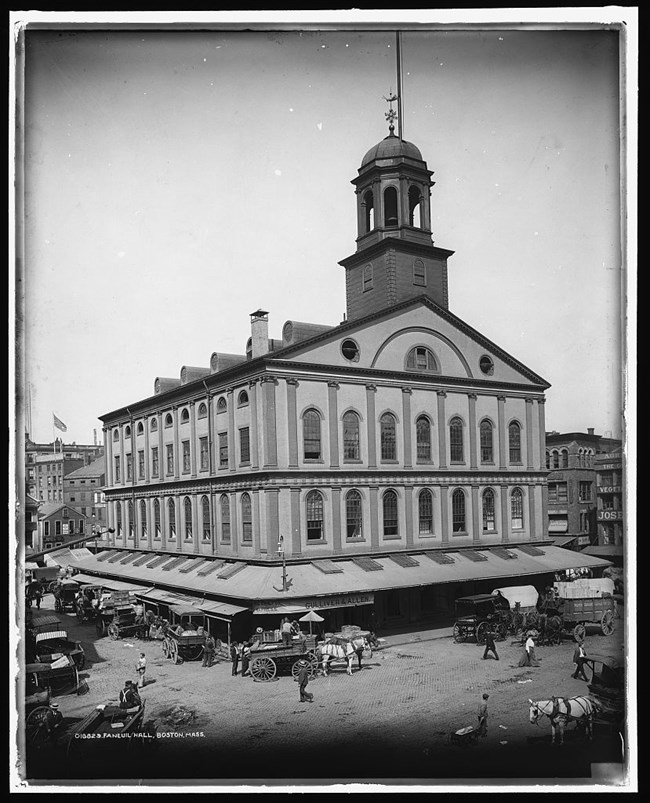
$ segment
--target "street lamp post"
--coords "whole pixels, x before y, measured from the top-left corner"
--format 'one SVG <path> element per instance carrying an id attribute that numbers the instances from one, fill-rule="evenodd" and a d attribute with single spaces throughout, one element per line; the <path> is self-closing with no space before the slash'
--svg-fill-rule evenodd
<path id="1" fill-rule="evenodd" d="M 287 585 L 286 564 L 284 548 L 283 539 L 282 534 L 279 538 L 278 547 L 278 553 L 282 560 L 282 591 L 285 592 L 287 591 Z"/>

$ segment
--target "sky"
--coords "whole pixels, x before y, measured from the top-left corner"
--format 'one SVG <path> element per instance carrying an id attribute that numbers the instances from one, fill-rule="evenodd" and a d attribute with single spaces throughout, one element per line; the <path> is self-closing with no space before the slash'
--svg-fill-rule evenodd
<path id="1" fill-rule="evenodd" d="M 116 29 L 107 23 L 94 30 L 27 27 L 23 102 L 24 158 L 16 160 L 23 172 L 24 216 L 18 215 L 18 246 L 24 249 L 24 338 L 20 339 L 25 381 L 31 389 L 31 437 L 42 443 L 53 439 L 52 412 L 67 426 L 64 442 L 90 443 L 102 437 L 100 415 L 152 395 L 155 377 L 179 377 L 181 366 L 208 366 L 213 351 L 245 353 L 252 310 L 269 310 L 269 336 L 279 338 L 286 319 L 337 325 L 345 312 L 344 270 L 337 262 L 356 251 L 356 204 L 352 183 L 365 153 L 388 134 L 386 96 L 397 88 L 395 26 L 379 30 L 355 28 L 267 30 Z M 449 262 L 449 310 L 547 380 L 546 429 L 621 436 L 626 299 L 621 212 L 619 45 L 617 30 L 528 29 L 416 30 L 402 25 L 403 138 L 417 145 L 434 176 L 431 201 L 433 242 L 455 252 Z"/>

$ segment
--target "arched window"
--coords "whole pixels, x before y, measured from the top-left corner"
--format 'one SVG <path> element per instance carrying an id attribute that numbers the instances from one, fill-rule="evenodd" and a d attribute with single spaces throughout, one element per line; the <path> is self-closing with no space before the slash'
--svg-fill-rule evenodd
<path id="1" fill-rule="evenodd" d="M 168 507 L 168 526 L 169 540 L 175 540 L 176 536 L 176 508 L 175 504 L 174 499 L 170 498 L 167 503 Z"/>
<path id="2" fill-rule="evenodd" d="M 144 430 L 144 428 L 142 422 L 138 422 L 136 431 L 138 435 L 139 435 L 143 434 Z"/>
<path id="3" fill-rule="evenodd" d="M 568 468 L 568 451 L 567 449 L 563 449 L 560 454 L 561 458 L 560 465 L 561 468 Z"/>
<path id="4" fill-rule="evenodd" d="M 362 499 L 360 493 L 355 490 L 350 490 L 346 496 L 346 534 L 348 539 L 357 538 L 361 538 L 363 534 L 362 523 Z"/>
<path id="5" fill-rule="evenodd" d="M 427 283 L 426 278 L 426 267 L 422 259 L 415 259 L 413 263 L 413 285 L 418 286 L 426 286 Z"/>
<path id="6" fill-rule="evenodd" d="M 431 491 L 427 489 L 422 489 L 418 496 L 418 507 L 419 529 L 420 535 L 429 535 L 433 533 L 433 497 Z"/>
<path id="7" fill-rule="evenodd" d="M 243 543 L 252 543 L 252 513 L 251 498 L 248 493 L 243 493 L 241 497 L 242 539 Z"/>
<path id="8" fill-rule="evenodd" d="M 139 504 L 140 512 L 140 529 L 139 533 L 141 539 L 147 539 L 147 516 L 146 503 L 144 500 L 140 500 Z"/>
<path id="9" fill-rule="evenodd" d="M 389 413 L 384 413 L 380 419 L 380 433 L 381 455 L 381 460 L 388 460 L 392 461 L 397 459 L 396 440 L 396 426 L 395 417 Z"/>
<path id="10" fill-rule="evenodd" d="M 480 439 L 481 461 L 490 463 L 494 461 L 493 446 L 493 427 L 491 422 L 487 420 L 482 420 L 480 426 Z"/>
<path id="11" fill-rule="evenodd" d="M 322 540 L 324 537 L 323 500 L 323 498 L 320 492 L 313 490 L 307 494 L 306 503 L 307 537 L 307 541 Z"/>
<path id="12" fill-rule="evenodd" d="M 431 462 L 431 423 L 427 416 L 421 415 L 416 420 L 416 458 L 417 462 Z"/>
<path id="13" fill-rule="evenodd" d="M 113 432 L 113 441 L 118 441 L 119 439 L 119 432 L 118 428 L 115 428 Z"/>
<path id="14" fill-rule="evenodd" d="M 450 449 L 450 458 L 451 462 L 463 462 L 464 457 L 463 438 L 463 423 L 461 419 L 455 416 L 450 422 L 449 427 Z"/>
<path id="15" fill-rule="evenodd" d="M 116 534 L 119 539 L 123 536 L 122 508 L 122 504 L 119 500 L 115 504 L 115 524 Z"/>
<path id="16" fill-rule="evenodd" d="M 546 468 L 549 469 L 551 468 L 551 459 L 550 452 L 547 451 L 546 454 Z"/>
<path id="17" fill-rule="evenodd" d="M 388 187 L 384 192 L 384 227 L 397 227 L 398 223 L 398 201 L 397 190 L 393 187 Z"/>
<path id="18" fill-rule="evenodd" d="M 371 264 L 367 264 L 363 269 L 362 282 L 363 286 L 362 288 L 363 292 L 365 292 L 373 289 L 373 268 Z"/>
<path id="19" fill-rule="evenodd" d="M 128 538 L 133 540 L 135 533 L 135 520 L 134 505 L 132 500 L 129 500 L 127 504 L 128 526 Z"/>
<path id="20" fill-rule="evenodd" d="M 384 494 L 382 499 L 383 517 L 383 531 L 384 537 L 389 536 L 395 536 L 399 534 L 398 507 L 397 493 L 392 490 L 387 490 Z"/>
<path id="21" fill-rule="evenodd" d="M 217 413 L 221 413 L 226 412 L 227 408 L 227 403 L 225 397 L 221 397 L 218 399 L 217 406 Z"/>
<path id="22" fill-rule="evenodd" d="M 128 424 L 124 430 L 124 434 L 126 438 L 131 437 L 131 428 Z"/>
<path id="23" fill-rule="evenodd" d="M 205 543 L 211 541 L 211 510 L 209 496 L 204 495 L 201 499 L 201 503 L 200 507 L 201 513 L 201 525 L 202 539 Z"/>
<path id="24" fill-rule="evenodd" d="M 199 419 L 206 418 L 207 416 L 207 406 L 205 403 L 201 403 L 198 408 L 198 410 L 197 415 Z"/>
<path id="25" fill-rule="evenodd" d="M 189 412 L 187 408 L 183 408 L 182 412 L 181 413 L 181 423 L 185 423 L 189 422 L 190 417 Z"/>
<path id="26" fill-rule="evenodd" d="M 509 457 L 510 463 L 517 463 L 521 462 L 521 428 L 518 422 L 511 422 L 508 428 L 509 436 Z"/>
<path id="27" fill-rule="evenodd" d="M 415 186 L 411 186 L 408 191 L 409 209 L 409 225 L 414 227 L 421 228 L 421 193 L 419 187 Z"/>
<path id="28" fill-rule="evenodd" d="M 150 425 L 150 429 L 153 433 L 153 431 L 157 431 L 158 427 L 157 419 L 154 416 L 151 420 Z"/>
<path id="29" fill-rule="evenodd" d="M 305 412 L 303 416 L 303 438 L 304 460 L 319 460 L 321 457 L 321 422 L 319 413 L 315 410 L 311 409 Z"/>
<path id="30" fill-rule="evenodd" d="M 185 497 L 183 503 L 185 531 L 185 542 L 193 539 L 193 514 L 191 501 L 189 497 Z"/>
<path id="31" fill-rule="evenodd" d="M 249 404 L 249 399 L 248 395 L 246 391 L 241 391 L 238 397 L 238 405 L 240 406 L 244 406 Z"/>
<path id="32" fill-rule="evenodd" d="M 483 530 L 485 532 L 491 532 L 496 529 L 495 522 L 495 495 L 493 489 L 487 489 L 483 491 L 482 498 L 482 508 Z"/>
<path id="33" fill-rule="evenodd" d="M 523 494 L 520 488 L 516 488 L 512 491 L 511 498 L 511 525 L 513 529 L 522 529 L 524 525 L 523 522 Z"/>
<path id="34" fill-rule="evenodd" d="M 231 538 L 230 503 L 228 494 L 222 494 L 220 498 L 221 528 L 221 538 L 222 542 L 230 542 Z"/>
<path id="35" fill-rule="evenodd" d="M 421 372 L 437 372 L 437 364 L 434 356 L 431 350 L 423 346 L 419 346 L 409 350 L 406 360 L 406 370 Z"/>
<path id="36" fill-rule="evenodd" d="M 169 413 L 165 416 L 164 423 L 165 428 L 168 428 L 173 426 L 173 419 L 172 415 Z"/>
<path id="37" fill-rule="evenodd" d="M 154 540 L 160 540 L 161 536 L 161 515 L 160 504 L 159 500 L 155 497 L 153 504 L 154 531 Z"/>
<path id="38" fill-rule="evenodd" d="M 455 489 L 452 495 L 452 527 L 453 533 L 466 532 L 465 493 L 460 489 Z"/>
<path id="39" fill-rule="evenodd" d="M 375 228 L 374 219 L 374 203 L 373 194 L 371 191 L 367 191 L 363 197 L 363 203 L 365 208 L 364 212 L 365 234 Z"/>
<path id="40" fill-rule="evenodd" d="M 552 453 L 552 468 L 554 469 L 558 469 L 559 467 L 559 454 L 555 449 Z"/>
<path id="41" fill-rule="evenodd" d="M 354 411 L 347 411 L 343 417 L 343 457 L 344 461 L 360 461 L 360 424 L 359 417 Z"/>

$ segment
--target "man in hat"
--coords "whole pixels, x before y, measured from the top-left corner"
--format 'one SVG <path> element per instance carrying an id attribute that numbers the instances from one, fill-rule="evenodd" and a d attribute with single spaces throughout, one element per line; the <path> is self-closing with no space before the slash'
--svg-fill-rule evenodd
<path id="1" fill-rule="evenodd" d="M 240 654 L 240 650 L 239 645 L 237 641 L 233 641 L 230 648 L 230 652 L 232 664 L 232 676 L 236 676 L 238 672 L 238 666 Z"/>
<path id="2" fill-rule="evenodd" d="M 300 694 L 300 702 L 313 702 L 313 694 L 306 691 L 306 687 L 309 681 L 309 663 L 304 659 L 300 659 L 298 663 L 298 671 L 296 679 L 299 684 Z"/>
<path id="3" fill-rule="evenodd" d="M 49 708 L 49 710 L 46 715 L 45 720 L 45 726 L 49 740 L 53 743 L 56 739 L 56 731 L 62 725 L 63 717 L 59 709 L 59 704 L 55 702 L 51 702 Z"/>
<path id="4" fill-rule="evenodd" d="M 483 737 L 487 737 L 487 731 L 488 709 L 487 701 L 489 696 L 486 692 L 482 696 L 482 700 L 479 705 L 477 714 L 478 718 L 478 727 L 479 735 Z"/>
<path id="5" fill-rule="evenodd" d="M 212 636 L 208 633 L 205 641 L 203 658 L 202 667 L 206 667 L 210 668 L 213 664 L 216 644 Z"/>
<path id="6" fill-rule="evenodd" d="M 123 709 L 127 709 L 139 707 L 141 704 L 141 699 L 137 691 L 135 684 L 130 680 L 126 680 L 124 689 L 120 691 L 119 700 L 120 702 L 119 707 Z"/>
<path id="7" fill-rule="evenodd" d="M 483 660 L 488 659 L 488 653 L 492 652 L 497 662 L 499 658 L 497 651 L 493 632 L 491 626 L 488 626 L 486 633 L 485 640 L 485 648 L 483 656 Z"/>
<path id="8" fill-rule="evenodd" d="M 573 662 L 576 667 L 574 673 L 572 674 L 572 678 L 576 679 L 580 678 L 586 681 L 588 680 L 584 670 L 584 663 L 586 658 L 586 654 L 584 648 L 584 641 L 581 639 L 577 639 L 577 641 L 573 656 Z"/>
<path id="9" fill-rule="evenodd" d="M 140 652 L 140 656 L 137 662 L 136 666 L 136 670 L 138 674 L 138 687 L 145 687 L 146 660 L 145 652 Z"/>

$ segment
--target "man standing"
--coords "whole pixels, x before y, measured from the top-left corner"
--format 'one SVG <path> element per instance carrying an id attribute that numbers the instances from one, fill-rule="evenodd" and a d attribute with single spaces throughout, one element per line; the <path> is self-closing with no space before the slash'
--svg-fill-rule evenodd
<path id="1" fill-rule="evenodd" d="M 239 657 L 240 655 L 239 649 L 239 645 L 237 641 L 232 641 L 230 649 L 230 653 L 232 664 L 232 676 L 236 676 L 238 672 Z"/>
<path id="2" fill-rule="evenodd" d="M 292 642 L 292 631 L 291 624 L 288 618 L 285 617 L 282 622 L 280 628 L 282 640 L 285 647 L 290 647 Z"/>
<path id="3" fill-rule="evenodd" d="M 304 659 L 300 659 L 298 663 L 299 668 L 296 679 L 299 684 L 300 694 L 300 702 L 313 702 L 313 694 L 306 691 L 306 687 L 309 681 L 309 663 Z"/>
<path id="4" fill-rule="evenodd" d="M 571 677 L 577 680 L 579 675 L 581 679 L 587 681 L 588 679 L 584 670 L 584 663 L 586 656 L 584 648 L 584 643 L 582 639 L 578 640 L 574 651 L 573 662 L 577 667 Z"/>
<path id="5" fill-rule="evenodd" d="M 57 730 L 59 729 L 63 720 L 63 716 L 60 711 L 58 703 L 52 702 L 49 706 L 49 710 L 46 715 L 45 720 L 45 726 L 49 740 L 53 743 L 56 741 Z"/>
<path id="6" fill-rule="evenodd" d="M 124 688 L 120 691 L 119 698 L 119 707 L 122 709 L 128 709 L 136 707 L 141 704 L 141 699 L 132 681 L 130 680 L 126 680 Z"/>
<path id="7" fill-rule="evenodd" d="M 479 735 L 483 737 L 487 736 L 488 707 L 487 702 L 489 695 L 485 692 L 482 696 L 482 700 L 479 705 L 477 714 L 478 718 L 478 727 Z"/>
<path id="8" fill-rule="evenodd" d="M 146 660 L 145 653 L 141 651 L 138 661 L 136 665 L 136 670 L 138 674 L 138 687 L 141 688 L 145 686 Z"/>
<path id="9" fill-rule="evenodd" d="M 250 643 L 245 641 L 242 647 L 242 678 L 249 673 L 249 667 L 251 654 Z"/>
<path id="10" fill-rule="evenodd" d="M 215 642 L 213 638 L 208 634 L 205 641 L 203 658 L 202 667 L 212 667 L 214 658 L 215 646 Z"/>
<path id="11" fill-rule="evenodd" d="M 489 651 L 493 653 L 496 660 L 498 661 L 499 657 L 497 652 L 496 645 L 492 630 L 489 626 L 486 633 L 485 642 L 485 648 L 483 656 L 483 660 L 487 659 Z"/>

